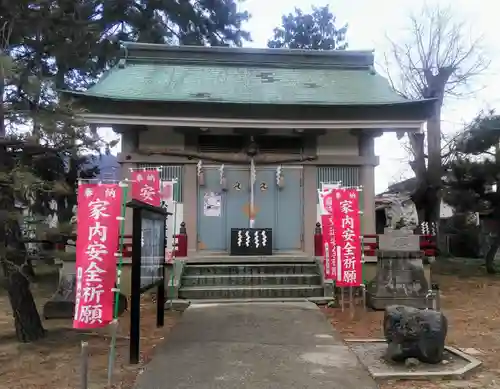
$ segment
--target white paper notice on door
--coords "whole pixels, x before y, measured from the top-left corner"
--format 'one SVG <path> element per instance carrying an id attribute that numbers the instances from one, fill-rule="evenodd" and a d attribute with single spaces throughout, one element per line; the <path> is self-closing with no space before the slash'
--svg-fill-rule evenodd
<path id="1" fill-rule="evenodd" d="M 209 192 L 204 194 L 204 216 L 215 217 L 220 217 L 221 215 L 221 194 L 212 192 Z"/>

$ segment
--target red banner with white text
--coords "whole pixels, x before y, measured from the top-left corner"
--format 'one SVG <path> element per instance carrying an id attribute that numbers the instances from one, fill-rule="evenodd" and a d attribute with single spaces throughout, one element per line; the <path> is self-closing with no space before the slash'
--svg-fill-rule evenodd
<path id="1" fill-rule="evenodd" d="M 145 169 L 141 170 L 133 170 L 131 175 L 132 185 L 132 198 L 146 203 L 158 207 L 161 205 L 160 185 L 160 175 L 158 170 L 150 170 Z"/>
<path id="2" fill-rule="evenodd" d="M 81 184 L 78 188 L 76 260 L 76 282 L 75 305 L 73 328 L 82 329 L 103 327 L 110 323 L 113 319 L 114 290 L 117 273 L 115 254 L 117 250 L 119 241 L 119 233 L 122 199 L 122 191 L 118 184 Z"/>
<path id="3" fill-rule="evenodd" d="M 336 269 L 337 265 L 336 258 L 336 252 L 335 248 L 336 244 L 332 204 L 332 190 L 320 190 L 318 193 L 319 198 L 321 222 L 322 226 L 323 243 L 324 259 L 323 257 L 324 278 L 329 280 L 336 279 Z"/>
<path id="4" fill-rule="evenodd" d="M 363 283 L 362 276 L 362 259 L 361 248 L 360 225 L 359 193 L 357 189 L 332 189 L 332 204 L 334 227 L 336 234 L 336 248 L 337 270 L 336 285 L 340 287 L 350 287 L 359 286 Z"/>

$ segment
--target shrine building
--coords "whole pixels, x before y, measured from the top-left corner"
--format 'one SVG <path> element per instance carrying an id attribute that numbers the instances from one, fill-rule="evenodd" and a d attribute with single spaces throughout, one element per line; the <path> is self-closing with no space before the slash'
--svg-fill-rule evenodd
<path id="1" fill-rule="evenodd" d="M 363 210 L 361 225 L 363 234 L 375 233 L 374 170 L 380 160 L 374 153 L 374 139 L 384 132 L 420 131 L 434 108 L 434 100 L 409 101 L 398 95 L 374 68 L 374 53 L 369 51 L 317 51 L 215 47 L 177 47 L 155 44 L 125 43 L 117 64 L 86 92 L 70 92 L 77 106 L 85 107 L 84 120 L 91 125 L 110 127 L 121 136 L 121 151 L 118 156 L 122 178 L 129 177 L 131 167 L 160 167 L 162 180 L 177 180 L 173 197 L 176 203 L 176 232 L 183 221 L 187 230 L 189 255 L 229 252 L 231 228 L 247 228 L 253 218 L 255 228 L 271 228 L 273 253 L 296 253 L 313 254 L 315 224 L 319 219 L 317 189 L 324 183 L 337 183 L 349 187 L 362 187 L 361 206 Z"/>

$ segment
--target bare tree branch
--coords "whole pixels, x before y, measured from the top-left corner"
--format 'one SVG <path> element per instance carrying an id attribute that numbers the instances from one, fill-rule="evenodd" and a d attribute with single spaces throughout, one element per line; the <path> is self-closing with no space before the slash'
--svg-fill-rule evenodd
<path id="1" fill-rule="evenodd" d="M 385 69 L 391 83 L 396 91 L 405 97 L 415 99 L 436 97 L 442 99 L 448 95 L 464 93 L 459 88 L 463 86 L 471 79 L 486 70 L 490 63 L 484 54 L 481 46 L 482 36 L 472 39 L 466 34 L 467 26 L 464 21 L 457 20 L 450 7 L 445 8 L 438 6 L 432 7 L 426 4 L 419 13 L 410 14 L 405 39 L 397 42 L 387 37 L 390 47 L 389 53 L 385 58 Z"/>
<path id="2" fill-rule="evenodd" d="M 391 86 L 402 96 L 408 99 L 437 99 L 435 113 L 428 120 L 426 134 L 407 133 L 407 142 L 404 147 L 408 149 L 410 157 L 410 165 L 416 176 L 418 189 L 412 197 L 416 204 L 420 220 L 429 220 L 439 218 L 439 196 L 442 174 L 442 165 L 455 157 L 454 147 L 456 143 L 455 136 L 443 145 L 441 130 L 441 111 L 446 97 L 460 97 L 470 93 L 471 80 L 485 70 L 491 62 L 486 58 L 481 47 L 482 36 L 471 39 L 466 23 L 457 19 L 450 7 L 432 6 L 426 3 L 419 12 L 410 14 L 408 20 L 407 28 L 404 34 L 399 34 L 397 41 L 387 37 L 390 49 L 385 58 L 385 70 Z"/>

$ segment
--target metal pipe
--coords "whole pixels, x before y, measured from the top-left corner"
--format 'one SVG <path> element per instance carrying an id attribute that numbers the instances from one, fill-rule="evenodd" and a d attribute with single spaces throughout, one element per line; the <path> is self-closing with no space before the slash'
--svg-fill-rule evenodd
<path id="1" fill-rule="evenodd" d="M 353 287 L 349 287 L 349 307 L 351 319 L 351 321 L 354 317 L 355 313 L 354 298 L 353 291 Z"/>
<path id="2" fill-rule="evenodd" d="M 362 298 L 363 308 L 365 312 L 367 308 L 366 305 L 366 286 L 367 285 L 363 284 L 361 286 L 362 296 Z"/>
<path id="3" fill-rule="evenodd" d="M 432 287 L 434 295 L 434 302 L 433 306 L 436 311 L 440 311 L 441 309 L 440 292 L 439 285 L 437 284 L 433 284 Z"/>
<path id="4" fill-rule="evenodd" d="M 177 207 L 177 201 L 173 200 L 174 207 L 173 218 L 173 225 L 172 244 L 172 248 L 171 257 L 172 259 L 171 264 L 170 291 L 170 302 L 169 306 L 171 311 L 173 308 L 173 301 L 175 293 L 175 284 L 174 286 L 175 278 L 175 255 L 177 247 L 175 242 L 177 234 L 176 233 L 176 225 L 177 217 L 176 219 Z M 176 184 L 174 181 L 173 188 Z"/>
<path id="5" fill-rule="evenodd" d="M 429 298 L 432 298 L 433 294 L 433 292 L 430 288 L 425 296 L 426 306 L 426 310 L 430 309 L 429 308 Z"/>

